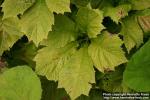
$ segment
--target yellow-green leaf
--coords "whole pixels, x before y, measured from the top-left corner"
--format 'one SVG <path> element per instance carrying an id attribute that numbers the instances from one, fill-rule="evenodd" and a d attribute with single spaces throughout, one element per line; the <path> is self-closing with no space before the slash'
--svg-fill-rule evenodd
<path id="1" fill-rule="evenodd" d="M 70 0 L 46 0 L 47 5 L 50 11 L 53 12 L 64 14 L 62 13 L 66 12 L 70 12 L 71 11 L 70 8 Z"/>
<path id="2" fill-rule="evenodd" d="M 15 42 L 24 35 L 22 34 L 19 26 L 19 22 L 18 18 L 14 17 L 15 18 L 11 17 L 13 18 L 0 19 L 0 55 L 2 55 L 3 51 L 6 50 L 7 50 L 12 47 Z"/>
<path id="3" fill-rule="evenodd" d="M 115 22 L 118 23 L 120 19 L 126 17 L 124 16 L 128 16 L 128 13 L 131 9 L 131 5 L 127 4 L 122 4 L 124 5 L 120 5 L 116 7 L 110 7 L 112 6 L 108 7 L 106 7 L 102 10 L 104 11 L 104 16 L 109 17 Z"/>
<path id="4" fill-rule="evenodd" d="M 29 40 L 33 40 L 33 41 L 36 45 L 37 47 L 38 45 L 43 39 L 47 39 L 48 33 L 48 32 L 52 30 L 52 26 L 54 23 L 54 17 L 53 12 L 60 13 L 69 12 L 70 10 L 70 0 L 36 0 L 36 2 L 29 10 L 25 12 L 21 19 L 21 21 L 22 31 L 26 34 L 29 39 Z"/>
<path id="5" fill-rule="evenodd" d="M 121 45 L 123 44 L 122 40 L 117 36 L 119 35 L 114 35 L 107 32 L 105 32 L 99 36 L 95 39 L 93 39 L 91 45 L 89 47 L 89 54 L 92 58 L 94 64 L 99 71 L 104 72 L 106 70 L 114 70 L 116 66 L 117 66 L 123 63 L 127 62 L 127 60 L 125 56 L 123 50 L 122 52 Z"/>
<path id="6" fill-rule="evenodd" d="M 33 40 L 33 41 L 36 45 L 37 47 L 40 41 L 41 42 L 42 40 L 47 38 L 48 34 L 48 32 L 52 30 L 51 25 L 55 24 L 54 23 L 54 16 L 52 12 L 50 11 L 49 10 L 47 6 L 46 7 L 46 3 L 45 0 L 37 0 L 36 2 L 30 10 L 29 10 L 22 16 L 21 21 L 22 31 L 26 34 L 30 41 Z"/>
<path id="7" fill-rule="evenodd" d="M 76 27 L 74 22 L 66 16 L 60 15 L 56 15 L 55 18 L 55 25 L 53 27 L 53 31 L 49 32 L 48 38 L 40 43 L 43 45 L 50 46 L 54 46 L 58 48 L 60 47 L 64 47 L 64 46 L 72 41 L 76 41 L 75 40 L 77 36 Z"/>
<path id="8" fill-rule="evenodd" d="M 87 7 L 84 7 L 80 8 L 77 14 L 77 18 L 76 20 L 79 28 L 81 32 L 88 34 L 88 35 L 90 38 L 97 37 L 98 34 L 100 34 L 101 30 L 105 28 L 104 27 L 102 24 L 103 18 L 103 12 L 97 9 L 92 9 Z"/>
<path id="9" fill-rule="evenodd" d="M 63 67 L 63 68 L 60 73 L 59 82 L 58 86 L 61 87 L 65 88 L 68 93 L 70 96 L 72 100 L 73 100 L 82 94 L 87 95 L 88 95 L 91 87 L 91 84 L 89 83 L 94 83 L 95 81 L 95 75 L 92 61 L 89 55 L 88 56 L 88 51 L 87 47 L 84 47 L 79 50 L 72 56 L 71 57 L 66 63 Z"/>
<path id="10" fill-rule="evenodd" d="M 143 42 L 143 32 L 138 23 L 137 18 L 136 16 L 131 16 L 129 17 L 125 17 L 127 18 L 123 19 L 122 23 L 122 27 L 121 34 L 123 36 L 123 40 L 127 49 L 127 50 L 129 53 L 131 49 L 136 46 L 137 47 L 139 47 Z"/>
<path id="11" fill-rule="evenodd" d="M 25 10 L 26 11 L 30 6 L 32 6 L 35 1 L 36 0 L 4 0 L 4 2 L 2 6 L 3 7 L 2 11 L 4 12 L 4 18 L 9 17 L 15 17 L 19 14 L 23 14 Z"/>
<path id="12" fill-rule="evenodd" d="M 76 43 L 71 43 L 65 46 L 66 47 L 59 48 L 55 48 L 55 46 L 53 47 L 54 46 L 49 46 L 44 48 L 40 50 L 39 51 L 35 58 L 34 59 L 36 62 L 36 71 L 39 75 L 46 76 L 48 80 L 53 80 L 57 81 L 59 78 L 59 74 L 62 69 L 65 65 L 68 60 L 72 55 L 74 52 L 75 54 L 76 49 L 75 46 L 76 48 Z"/>

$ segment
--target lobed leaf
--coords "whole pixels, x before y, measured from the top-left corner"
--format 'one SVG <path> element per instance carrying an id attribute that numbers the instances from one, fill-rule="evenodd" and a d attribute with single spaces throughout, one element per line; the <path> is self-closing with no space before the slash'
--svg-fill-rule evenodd
<path id="1" fill-rule="evenodd" d="M 23 14 L 24 12 L 25 11 L 35 3 L 35 0 L 5 0 L 3 4 L 2 5 L 2 9 L 3 7 L 2 11 L 4 12 L 4 18 L 13 17 L 15 17 L 19 14 Z"/>
<path id="2" fill-rule="evenodd" d="M 60 71 L 61 71 L 63 67 L 70 58 L 72 55 L 73 53 L 74 55 L 76 48 L 75 50 L 76 45 L 75 43 L 71 43 L 65 46 L 66 47 L 59 48 L 51 47 L 51 46 L 43 48 L 44 49 L 39 50 L 39 51 L 35 58 L 34 59 L 36 62 L 36 71 L 39 75 L 46 76 L 48 80 L 53 80 L 57 81 L 59 79 Z"/>
<path id="3" fill-rule="evenodd" d="M 9 48 L 11 48 L 15 42 L 23 36 L 23 35 L 20 29 L 19 22 L 18 18 L 15 17 L 13 18 L 0 19 L 0 55 L 2 55 L 2 54 L 5 50 L 9 50 Z"/>
<path id="4" fill-rule="evenodd" d="M 60 87 L 64 87 L 67 92 L 70 96 L 72 100 L 73 100 L 82 94 L 87 95 L 88 95 L 89 91 L 90 91 L 91 85 L 90 83 L 95 83 L 94 69 L 93 66 L 92 61 L 88 54 L 88 50 L 87 47 L 84 47 L 79 50 L 72 56 L 71 57 L 66 63 L 60 73 L 59 83 L 58 86 Z"/>
<path id="5" fill-rule="evenodd" d="M 63 13 L 68 11 L 69 13 L 70 9 L 69 7 L 70 3 L 70 0 L 62 0 L 64 1 L 60 0 L 36 0 L 36 2 L 29 10 L 25 12 L 21 19 L 21 21 L 22 31 L 26 34 L 29 39 L 29 40 L 33 40 L 33 41 L 36 45 L 37 47 L 38 45 L 43 39 L 47 39 L 48 33 L 50 31 L 52 31 L 52 26 L 54 23 L 54 17 L 53 12 L 59 13 Z"/>
<path id="6" fill-rule="evenodd" d="M 127 49 L 128 53 L 129 53 L 132 48 L 136 46 L 138 48 L 143 42 L 143 32 L 138 23 L 137 18 L 138 17 L 132 16 L 128 17 L 125 17 L 127 18 L 123 19 L 122 23 L 122 27 L 121 34 L 123 36 L 123 40 Z"/>
<path id="7" fill-rule="evenodd" d="M 77 24 L 82 33 L 84 33 L 89 34 L 87 35 L 91 38 L 93 38 L 97 37 L 98 33 L 99 35 L 102 29 L 103 31 L 104 27 L 102 24 L 103 18 L 103 12 L 98 10 L 99 9 L 92 9 L 87 7 L 83 7 L 81 8 L 80 8 L 77 14 L 77 19 L 76 17 Z"/>
<path id="8" fill-rule="evenodd" d="M 116 7 L 106 7 L 103 9 L 104 13 L 104 16 L 109 17 L 115 22 L 118 23 L 120 19 L 126 17 L 124 16 L 128 16 L 128 13 L 131 9 L 131 5 L 127 4 L 123 4 L 125 5 L 120 5 Z"/>
<path id="9" fill-rule="evenodd" d="M 122 51 L 121 46 L 123 43 L 119 37 L 117 36 L 119 35 L 113 35 L 107 32 L 104 32 L 103 34 L 99 36 L 95 39 L 93 39 L 91 45 L 89 47 L 89 54 L 91 57 L 95 66 L 99 71 L 104 72 L 106 70 L 114 70 L 115 67 L 123 63 L 127 62 L 127 60 L 125 56 L 124 57 L 124 52 Z"/>
<path id="10" fill-rule="evenodd" d="M 77 32 L 75 23 L 70 19 L 66 16 L 58 15 L 56 15 L 55 18 L 55 25 L 53 27 L 53 31 L 49 32 L 48 38 L 40 43 L 43 45 L 50 46 L 54 46 L 58 48 L 63 47 L 67 44 L 73 41 L 75 41 L 76 38 L 78 34 Z"/>

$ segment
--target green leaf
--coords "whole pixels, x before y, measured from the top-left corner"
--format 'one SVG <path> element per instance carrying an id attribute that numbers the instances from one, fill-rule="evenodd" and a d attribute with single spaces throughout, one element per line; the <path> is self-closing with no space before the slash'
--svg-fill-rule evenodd
<path id="1" fill-rule="evenodd" d="M 54 17 L 52 13 L 52 12 L 49 11 L 44 0 L 37 0 L 35 4 L 35 5 L 22 16 L 21 21 L 22 31 L 26 34 L 29 39 L 29 40 L 33 40 L 33 41 L 36 45 L 37 47 L 39 43 L 39 42 L 43 40 L 44 39 L 46 39 L 49 31 L 51 31 L 51 25 L 54 24 Z"/>
<path id="2" fill-rule="evenodd" d="M 43 0 L 37 0 L 35 4 L 22 16 L 21 21 L 22 31 L 28 36 L 29 40 L 33 40 L 33 41 L 36 45 L 37 47 L 39 43 L 40 42 L 44 39 L 47 39 L 48 33 L 48 32 L 52 30 L 52 26 L 54 23 L 54 17 L 53 12 L 60 13 L 67 12 L 65 11 L 70 11 L 70 10 L 69 6 L 70 2 L 69 0 L 45 0 L 47 1 Z"/>
<path id="3" fill-rule="evenodd" d="M 53 28 L 53 31 L 49 33 L 48 39 L 43 41 L 41 44 L 44 45 L 48 46 L 47 47 L 40 50 L 35 58 L 35 59 L 37 66 L 36 65 L 36 70 L 38 73 L 38 74 L 46 76 L 49 80 L 53 80 L 57 81 L 59 76 L 58 74 L 60 70 L 63 65 L 72 54 L 73 53 L 76 51 L 76 43 L 69 43 L 74 40 L 75 40 L 75 36 L 76 32 L 75 27 L 75 23 L 68 18 L 68 17 L 60 15 L 55 16 L 56 19 L 55 24 Z"/>
<path id="4" fill-rule="evenodd" d="M 1 90 L 0 94 L 0 98 L 2 98 L 2 100 L 40 100 L 41 96 L 41 91 L 42 93 L 40 81 L 36 74 L 34 73 L 30 67 L 26 66 L 18 66 L 13 68 L 12 68 L 5 71 L 1 74 L 0 75 L 0 92 Z"/>
<path id="5" fill-rule="evenodd" d="M 87 7 L 83 7 L 81 8 L 80 8 L 77 14 L 77 16 L 76 20 L 78 25 L 78 27 L 82 33 L 84 33 L 88 34 L 88 35 L 90 38 L 97 37 L 98 34 L 100 34 L 100 31 L 105 28 L 104 27 L 102 24 L 103 18 L 103 12 L 98 10 L 99 9 L 92 9 Z"/>
<path id="6" fill-rule="evenodd" d="M 131 9 L 131 5 L 127 4 L 122 4 L 124 5 L 120 5 L 116 7 L 106 7 L 103 9 L 104 13 L 105 18 L 106 17 L 110 17 L 114 22 L 118 23 L 120 19 L 126 17 L 124 16 L 128 16 L 128 13 Z"/>
<path id="7" fill-rule="evenodd" d="M 129 53 L 132 48 L 136 46 L 138 48 L 143 42 L 143 32 L 138 23 L 137 18 L 138 17 L 132 16 L 128 17 L 125 17 L 127 18 L 123 19 L 122 23 L 122 27 L 121 34 L 123 36 L 123 40 L 127 49 L 128 53 Z"/>
<path id="8" fill-rule="evenodd" d="M 91 85 L 90 83 L 94 83 L 95 81 L 94 69 L 93 66 L 92 61 L 88 54 L 87 47 L 84 47 L 79 50 L 72 56 L 71 57 L 64 66 L 60 73 L 59 82 L 58 87 L 64 87 L 67 92 L 70 96 L 72 100 L 73 100 L 82 94 L 87 95 L 88 95 L 89 91 L 90 91 Z"/>
<path id="9" fill-rule="evenodd" d="M 63 14 L 65 12 L 70 12 L 70 0 L 46 0 L 47 5 L 50 11 L 52 12 L 56 12 L 58 14 L 59 13 Z"/>
<path id="10" fill-rule="evenodd" d="M 105 32 L 99 36 L 95 39 L 93 39 L 91 45 L 89 47 L 89 54 L 92 58 L 93 62 L 95 66 L 99 71 L 104 72 L 106 70 L 114 70 L 115 67 L 123 63 L 127 62 L 127 60 L 125 56 L 124 57 L 124 52 L 122 51 L 121 46 L 123 44 L 122 40 L 118 37 L 118 35 L 109 34 L 108 32 Z"/>
<path id="11" fill-rule="evenodd" d="M 77 33 L 76 30 L 75 24 L 72 20 L 65 16 L 60 15 L 56 15 L 55 18 L 55 25 L 53 27 L 53 31 L 49 32 L 48 39 L 45 40 L 40 44 L 50 46 L 54 46 L 58 48 L 60 47 L 64 47 L 64 46 L 72 41 L 74 41 L 76 38 Z"/>
<path id="12" fill-rule="evenodd" d="M 23 36 L 23 34 L 21 32 L 19 25 L 19 20 L 16 18 L 15 18 L 11 17 L 13 18 L 0 19 L 0 54 L 1 56 L 4 50 L 8 50 L 9 48 L 13 46 L 13 45 L 17 40 Z"/>
<path id="13" fill-rule="evenodd" d="M 41 75 L 44 76 L 46 76 L 48 80 L 53 80 L 57 81 L 59 78 L 59 74 L 63 67 L 71 56 L 76 50 L 76 43 L 71 43 L 65 46 L 66 47 L 58 48 L 52 47 L 51 45 L 40 50 L 39 51 L 35 58 L 34 59 L 36 62 L 36 72 Z"/>
<path id="14" fill-rule="evenodd" d="M 2 5 L 3 9 L 2 9 L 4 13 L 4 18 L 9 17 L 15 17 L 19 14 L 23 14 L 25 10 L 26 11 L 31 5 L 34 5 L 32 4 L 36 1 L 34 0 L 5 0 L 3 4 Z"/>
<path id="15" fill-rule="evenodd" d="M 142 10 L 150 7 L 150 0 L 129 0 L 129 1 L 132 5 L 132 9 L 135 10 Z"/>
<path id="16" fill-rule="evenodd" d="M 149 81 L 150 73 L 150 52 L 149 54 L 150 48 L 150 40 L 138 51 L 136 52 L 138 53 L 135 53 L 128 63 L 126 67 L 126 69 L 124 73 L 124 81 L 123 81 L 125 84 L 126 85 L 132 89 L 136 90 L 138 92 L 150 92 L 150 79 Z"/>

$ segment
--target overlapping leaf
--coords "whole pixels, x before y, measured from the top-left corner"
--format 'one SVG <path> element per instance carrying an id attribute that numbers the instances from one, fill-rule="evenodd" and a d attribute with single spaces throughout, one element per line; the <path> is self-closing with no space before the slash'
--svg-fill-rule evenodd
<path id="1" fill-rule="evenodd" d="M 72 100 L 73 100 L 82 94 L 87 95 L 88 95 L 89 92 L 91 87 L 90 83 L 94 83 L 95 81 L 94 70 L 91 58 L 89 57 L 87 47 L 84 47 L 82 48 L 75 53 L 68 61 L 64 66 L 60 73 L 59 83 L 59 87 L 64 87 L 70 96 Z"/>
<path id="2" fill-rule="evenodd" d="M 124 55 L 124 53 L 121 48 L 122 43 L 123 43 L 119 37 L 117 36 L 119 35 L 114 35 L 107 33 L 109 32 L 104 32 L 103 34 L 99 36 L 95 39 L 93 39 L 91 45 L 89 47 L 89 53 L 92 58 L 93 62 L 96 67 L 97 68 L 102 72 L 104 72 L 106 70 L 114 70 L 115 67 L 123 63 L 127 62 L 127 60 Z"/>
<path id="3" fill-rule="evenodd" d="M 7 70 L 1 74 L 0 75 L 0 92 L 1 90 L 0 95 L 1 100 L 40 100 L 41 96 L 41 91 L 42 93 L 40 81 L 37 76 L 32 70 L 32 69 L 27 66 L 18 66 Z"/>
<path id="4" fill-rule="evenodd" d="M 100 35 L 100 31 L 105 28 L 104 27 L 102 24 L 103 18 L 103 12 L 98 10 L 99 9 L 92 9 L 87 7 L 84 7 L 80 8 L 77 14 L 77 20 L 76 18 L 78 26 L 81 32 L 84 33 L 89 34 L 87 35 L 91 38 L 96 37 L 99 33 Z"/>
<path id="5" fill-rule="evenodd" d="M 54 23 L 54 17 L 53 12 L 60 13 L 64 13 L 66 11 L 70 11 L 69 4 L 69 0 L 45 0 L 47 1 L 43 0 L 37 0 L 35 4 L 26 12 L 25 13 L 22 17 L 21 19 L 22 31 L 28 36 L 29 40 L 33 40 L 33 42 L 37 45 L 44 39 L 46 39 L 48 35 L 48 32 L 52 30 L 51 27 Z"/>
<path id="6" fill-rule="evenodd" d="M 70 12 L 70 0 L 46 0 L 47 5 L 50 11 L 52 12 L 56 12 L 58 14 L 59 13 L 63 14 L 65 12 Z"/>
<path id="7" fill-rule="evenodd" d="M 47 38 L 48 32 L 51 31 L 51 25 L 54 24 L 54 17 L 52 13 L 52 12 L 49 11 L 44 0 L 37 0 L 37 1 L 33 7 L 22 16 L 21 21 L 22 31 L 28 36 L 29 40 L 33 40 L 33 41 L 37 46 L 41 40 L 42 42 L 42 40 Z"/>
<path id="8" fill-rule="evenodd" d="M 49 32 L 48 39 L 45 40 L 40 44 L 45 45 L 54 46 L 58 48 L 61 47 L 63 47 L 70 42 L 75 40 L 77 36 L 77 33 L 75 24 L 72 20 L 65 16 L 60 15 L 56 15 L 58 16 L 55 16 L 55 25 L 53 27 L 53 31 Z"/>
<path id="9" fill-rule="evenodd" d="M 26 10 L 31 6 L 34 4 L 35 0 L 5 0 L 2 6 L 4 8 L 2 9 L 4 13 L 4 18 L 9 17 L 15 17 L 19 14 L 23 14 L 25 10 Z"/>
<path id="10" fill-rule="evenodd" d="M 0 0 L 2 4 L 3 20 L 1 17 L 0 26 L 0 55 L 4 59 L 8 55 L 7 64 L 12 65 L 26 64 L 35 65 L 35 64 L 30 64 L 34 58 L 36 64 L 35 70 L 37 74 L 44 76 L 49 80 L 59 81 L 58 87 L 65 89 L 72 99 L 83 100 L 81 99 L 90 100 L 100 100 L 101 91 L 91 88 L 92 85 L 96 88 L 94 84 L 90 85 L 95 82 L 95 74 L 93 66 L 95 66 L 98 70 L 102 72 L 114 70 L 119 65 L 127 62 L 127 60 L 121 46 L 124 42 L 128 52 L 135 47 L 139 47 L 143 42 L 143 32 L 148 33 L 150 32 L 150 17 L 149 19 L 150 11 L 150 0 Z M 19 66 L 15 68 L 9 69 L 0 74 L 0 95 L 0 99 L 23 100 L 40 100 L 41 90 L 39 79 L 37 77 L 28 66 Z M 149 81 L 145 82 L 149 77 L 149 70 L 147 66 L 149 66 L 149 41 L 130 61 L 124 74 L 124 83 L 132 89 L 139 91 L 149 92 Z M 106 91 L 110 92 L 119 91 L 124 92 L 124 84 L 121 83 L 122 79 L 122 72 L 124 69 L 115 74 L 107 75 L 105 74 L 107 79 L 96 79 L 96 82 L 101 81 L 99 87 Z M 49 81 L 46 86 L 43 82 L 43 99 L 69 99 L 68 95 L 58 95 L 64 93 L 64 89 L 57 89 L 62 92 L 57 91 L 56 84 L 49 84 Z M 19 41 L 14 46 L 13 44 L 24 34 L 28 37 L 30 44 L 23 46 L 16 51 L 17 44 L 21 42 Z M 119 37 L 119 31 L 123 38 L 123 42 Z M 102 31 L 105 25 L 107 31 Z M 40 50 L 36 53 L 38 45 Z M 9 50 L 11 47 L 10 51 L 3 53 L 5 50 Z M 107 33 L 108 31 L 116 34 Z M 36 46 L 31 43 L 35 42 Z M 64 13 L 66 12 L 72 12 L 70 13 Z M 125 91 L 128 91 L 128 87 Z M 140 80 L 135 80 L 136 78 Z"/>
<path id="11" fill-rule="evenodd" d="M 42 44 L 42 45 L 46 45 L 47 47 L 40 50 L 35 58 L 35 60 L 37 63 L 36 71 L 41 75 L 45 75 L 49 80 L 58 80 L 59 72 L 62 66 L 64 65 L 68 58 L 69 57 L 74 53 L 76 45 L 76 43 L 67 44 L 69 43 L 75 39 L 75 35 L 76 31 L 75 30 L 75 26 L 74 22 L 73 22 L 68 18 L 65 16 L 59 15 L 54 17 L 56 17 L 56 19 L 55 24 L 53 28 L 53 31 L 49 33 L 49 35 L 48 39 L 43 41 Z"/>
<path id="12" fill-rule="evenodd" d="M 133 16 L 129 17 L 125 17 L 127 18 L 123 19 L 122 26 L 121 35 L 123 35 L 123 39 L 128 52 L 130 52 L 131 49 L 136 46 L 137 47 L 139 47 L 143 42 L 143 32 L 139 25 L 137 21 L 137 17 Z"/>
<path id="13" fill-rule="evenodd" d="M 118 23 L 121 18 L 123 18 L 128 15 L 128 13 L 131 9 L 131 5 L 127 4 L 123 4 L 125 5 L 120 5 L 116 7 L 113 7 L 109 6 L 111 7 L 106 7 L 103 9 L 104 13 L 104 16 L 109 17 L 115 22 Z"/>
<path id="14" fill-rule="evenodd" d="M 15 42 L 20 38 L 22 38 L 20 37 L 24 35 L 22 34 L 19 26 L 19 20 L 17 18 L 13 18 L 13 17 L 11 18 L 7 18 L 2 20 L 1 18 L 0 21 L 0 55 L 2 55 L 3 51 L 6 50 L 7 50 L 11 47 L 12 47 Z"/>
<path id="15" fill-rule="evenodd" d="M 46 47 L 40 50 L 35 58 L 36 64 L 36 72 L 39 74 L 47 77 L 47 79 L 52 80 L 53 80 L 57 81 L 59 78 L 59 74 L 62 69 L 62 68 L 66 63 L 68 60 L 72 55 L 75 52 L 76 48 L 75 50 L 76 44 L 74 43 L 72 43 L 65 46 L 66 47 L 59 48 L 51 47 L 53 46 Z"/>
<path id="16" fill-rule="evenodd" d="M 104 12 L 104 16 L 106 17 L 110 17 L 114 22 L 118 23 L 121 18 L 123 18 L 128 15 L 128 13 L 131 9 L 131 4 L 122 3 L 118 3 L 121 1 L 111 0 L 91 0 L 91 4 L 93 8 L 98 8 L 98 9 L 103 11 Z"/>

